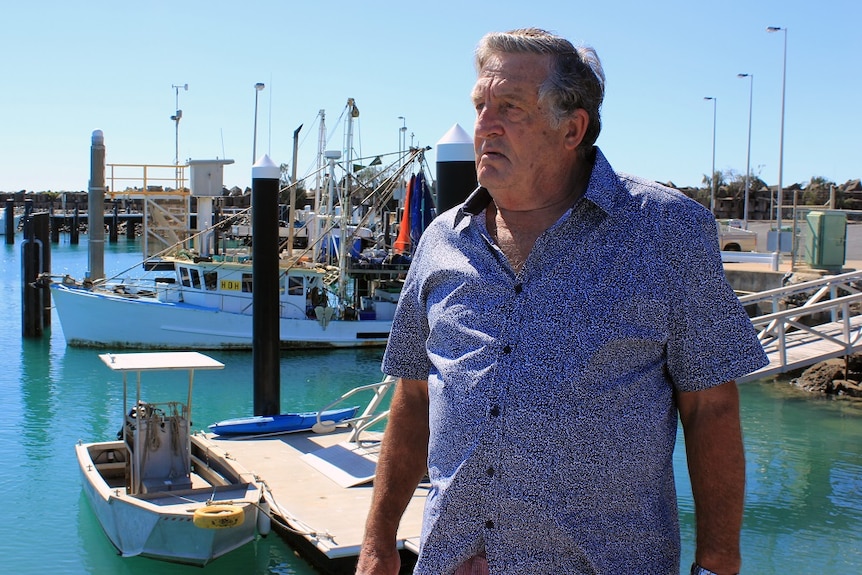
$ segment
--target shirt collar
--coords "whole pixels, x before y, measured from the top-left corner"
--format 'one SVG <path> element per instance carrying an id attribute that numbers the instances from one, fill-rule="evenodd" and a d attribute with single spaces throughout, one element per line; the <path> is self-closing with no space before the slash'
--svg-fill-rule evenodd
<path id="1" fill-rule="evenodd" d="M 463 212 L 468 215 L 475 216 L 480 214 L 492 201 L 492 197 L 486 188 L 479 186 L 471 193 L 465 201 L 463 207 Z"/>
<path id="2" fill-rule="evenodd" d="M 618 215 L 620 210 L 626 202 L 627 192 L 621 184 L 619 178 L 599 148 L 595 146 L 595 158 L 587 190 L 584 195 L 585 198 L 611 216 Z"/>

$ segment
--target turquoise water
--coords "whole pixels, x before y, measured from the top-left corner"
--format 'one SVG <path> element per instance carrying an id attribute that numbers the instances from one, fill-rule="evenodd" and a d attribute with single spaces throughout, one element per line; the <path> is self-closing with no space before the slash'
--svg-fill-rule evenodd
<path id="1" fill-rule="evenodd" d="M 122 394 L 117 378 L 99 361 L 96 350 L 66 348 L 56 314 L 50 332 L 38 340 L 21 340 L 20 245 L 0 245 L 0 295 L 8 308 L 0 320 L 0 404 L 5 410 L 0 422 L 0 492 L 5 506 L 0 523 L 0 562 L 10 573 L 193 574 L 202 570 L 138 558 L 121 559 L 103 533 L 82 494 L 73 447 L 78 439 L 89 441 L 112 438 L 120 426 Z M 747 511 L 743 534 L 744 572 L 754 574 L 828 574 L 862 573 L 862 404 L 814 398 L 775 382 L 755 382 L 741 387 L 748 465 Z M 378 380 L 381 350 L 283 353 L 281 361 L 282 406 L 285 411 L 317 409 L 353 386 Z M 199 429 L 214 421 L 253 412 L 251 353 L 211 353 L 227 366 L 220 372 L 199 372 L 195 379 L 193 426 Z M 213 562 L 202 571 L 211 574 L 309 574 L 316 573 L 273 534 Z M 692 556 L 693 512 L 681 440 L 674 460 L 678 478 L 686 566 Z M 82 278 L 87 266 L 87 241 L 72 247 L 65 236 L 52 252 L 53 272 Z M 138 261 L 139 243 L 123 240 L 106 246 L 105 270 L 109 274 L 129 269 Z M 158 378 L 153 393 L 178 387 L 185 390 L 184 378 Z"/>

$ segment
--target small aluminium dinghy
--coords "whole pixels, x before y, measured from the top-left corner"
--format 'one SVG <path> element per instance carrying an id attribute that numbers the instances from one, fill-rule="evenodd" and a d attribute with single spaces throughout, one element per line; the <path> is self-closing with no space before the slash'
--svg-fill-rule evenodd
<path id="1" fill-rule="evenodd" d="M 109 368 L 122 374 L 124 391 L 123 426 L 116 440 L 92 443 L 79 442 L 75 447 L 85 494 L 106 535 L 124 557 L 139 555 L 157 559 L 200 566 L 253 540 L 258 532 L 264 535 L 269 532 L 269 516 L 259 510 L 263 491 L 255 476 L 223 453 L 202 434 L 190 434 L 193 372 L 200 370 L 222 369 L 224 364 L 198 352 L 161 352 L 157 353 L 103 354 L 99 356 Z M 144 371 L 188 371 L 188 390 L 186 400 L 155 403 L 141 399 L 141 376 Z M 136 382 L 127 382 L 128 373 L 135 374 Z M 130 410 L 127 402 L 134 400 Z"/>

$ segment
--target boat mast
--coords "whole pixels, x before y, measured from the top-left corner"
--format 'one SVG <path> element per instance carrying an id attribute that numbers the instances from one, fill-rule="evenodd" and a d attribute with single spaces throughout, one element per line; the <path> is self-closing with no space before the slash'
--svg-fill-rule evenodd
<path id="1" fill-rule="evenodd" d="M 306 226 L 308 230 L 313 231 L 308 240 L 313 247 L 312 255 L 314 263 L 318 261 L 320 248 L 319 247 L 319 239 L 321 235 L 321 221 L 320 217 L 321 195 L 321 176 L 325 160 L 326 131 L 325 122 L 325 110 L 321 109 L 319 111 L 320 120 L 318 142 L 317 165 L 315 187 L 314 214 L 314 222 L 306 222 Z"/>
<path id="2" fill-rule="evenodd" d="M 319 216 L 317 221 L 326 221 L 326 263 L 332 265 L 333 249 L 333 224 L 334 202 L 336 181 L 335 172 L 335 163 L 341 156 L 340 150 L 331 150 L 324 153 L 329 165 L 329 169 L 328 190 L 326 196 L 326 203 L 325 216 Z"/>
<path id="3" fill-rule="evenodd" d="M 359 111 L 353 98 L 348 98 L 347 105 L 348 109 L 347 120 L 347 134 L 346 138 L 345 163 L 346 178 L 340 199 L 341 209 L 341 216 L 339 224 L 340 233 L 339 248 L 339 269 L 338 290 L 339 300 L 345 303 L 347 296 L 347 264 L 350 251 L 347 245 L 347 235 L 351 209 L 351 186 L 353 171 L 353 160 L 352 155 L 353 149 L 353 120 L 359 116 Z"/>

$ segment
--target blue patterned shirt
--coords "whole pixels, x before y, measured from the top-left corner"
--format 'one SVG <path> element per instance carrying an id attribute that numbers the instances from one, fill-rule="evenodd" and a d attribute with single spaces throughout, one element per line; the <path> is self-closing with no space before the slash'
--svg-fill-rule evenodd
<path id="1" fill-rule="evenodd" d="M 424 233 L 407 277 L 383 363 L 385 373 L 408 379 L 428 380 L 430 400 L 429 474 L 432 484 L 424 515 L 421 550 L 415 574 L 447 574 L 483 548 L 492 574 L 679 573 L 679 533 L 672 461 L 677 425 L 674 391 L 697 391 L 735 379 L 764 365 L 766 358 L 749 319 L 724 277 L 714 219 L 708 210 L 674 190 L 614 172 L 598 149 L 587 193 L 539 239 L 517 275 L 487 232 L 484 215 L 490 196 L 481 188 L 462 205 L 439 216 Z"/>

